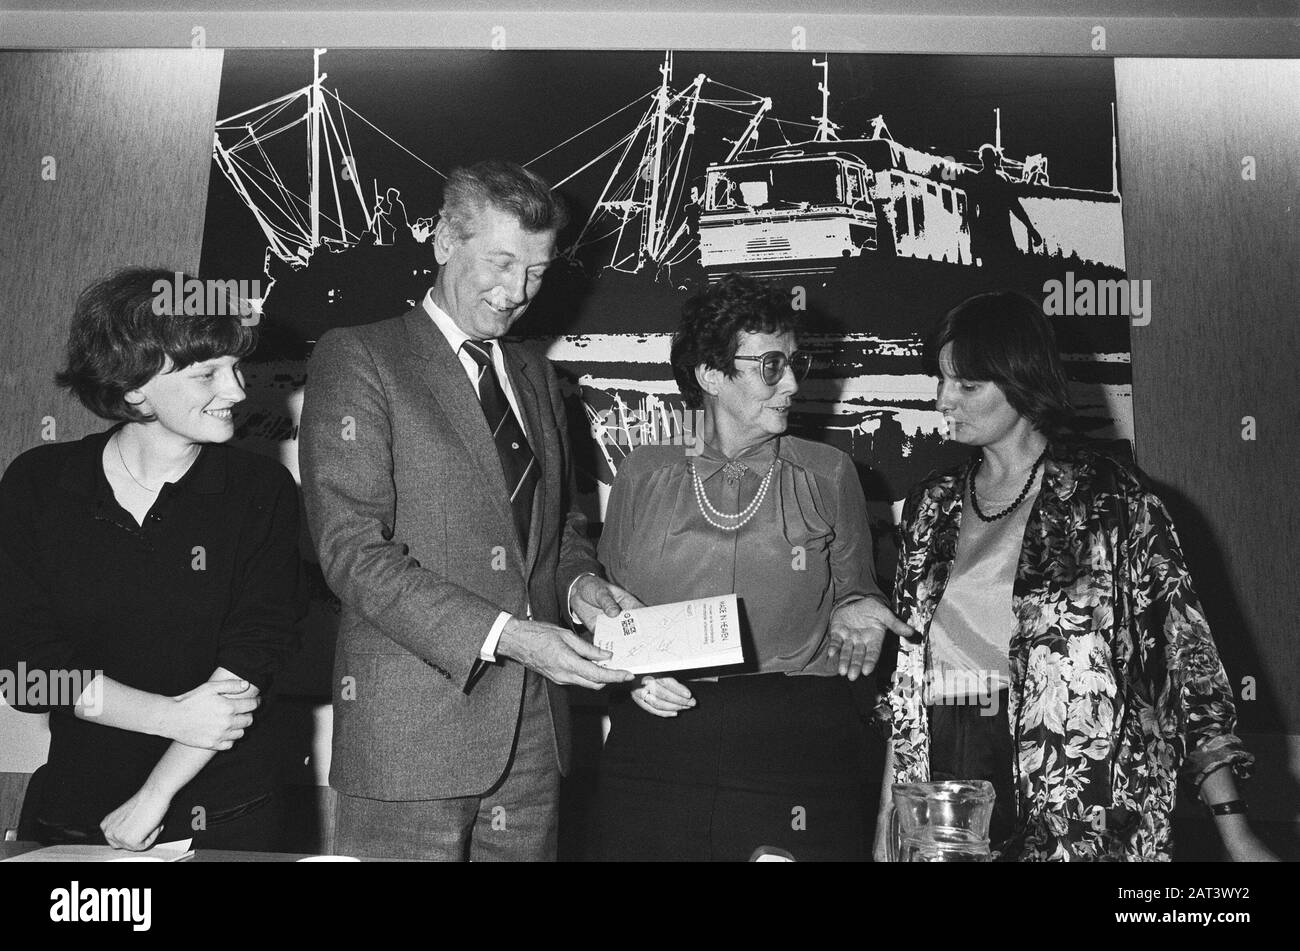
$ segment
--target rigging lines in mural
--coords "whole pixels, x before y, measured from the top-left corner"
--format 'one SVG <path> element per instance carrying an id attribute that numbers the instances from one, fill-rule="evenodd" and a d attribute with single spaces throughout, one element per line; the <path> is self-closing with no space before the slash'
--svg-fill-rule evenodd
<path id="1" fill-rule="evenodd" d="M 332 54 L 339 82 L 327 89 L 323 50 L 314 51 L 312 82 L 284 95 L 286 70 L 272 54 L 244 54 L 231 65 L 214 134 L 214 175 L 203 266 L 249 268 L 255 247 L 271 289 L 259 364 L 267 405 L 254 424 L 269 439 L 292 438 L 308 353 L 325 330 L 398 314 L 417 303 L 435 278 L 431 240 L 444 171 L 454 160 L 490 156 L 520 159 L 553 183 L 575 212 L 572 227 L 521 330 L 552 359 L 572 400 L 572 427 L 591 430 L 587 491 L 607 489 L 628 444 L 671 437 L 684 410 L 667 362 L 667 340 L 685 298 L 730 270 L 748 272 L 808 300 L 802 344 L 818 356 L 790 417 L 795 430 L 844 448 L 884 477 L 868 497 L 888 498 L 942 460 L 931 380 L 920 370 L 920 339 L 932 320 L 965 296 L 1001 286 L 1031 291 L 1070 273 L 1089 281 L 1123 277 L 1123 235 L 1111 76 L 1094 67 L 1053 63 L 1027 69 L 966 58 L 945 74 L 949 61 L 897 57 L 674 53 L 532 54 L 483 60 L 470 53 Z M 1056 320 L 1084 429 L 1108 439 L 1132 437 L 1128 323 L 1122 317 Z M 950 83 L 974 75 L 989 78 L 979 96 L 949 101 Z M 1086 95 L 1086 108 L 1048 91 L 1063 70 Z M 447 100 L 410 109 L 413 94 L 433 85 Z M 250 214 L 265 241 L 249 240 Z"/>

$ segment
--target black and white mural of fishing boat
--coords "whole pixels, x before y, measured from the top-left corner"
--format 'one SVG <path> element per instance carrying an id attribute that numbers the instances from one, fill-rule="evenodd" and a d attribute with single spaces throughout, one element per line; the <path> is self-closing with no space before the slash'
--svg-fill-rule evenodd
<path id="1" fill-rule="evenodd" d="M 729 270 L 747 271 L 787 289 L 806 315 L 804 345 L 818 356 L 791 421 L 797 432 L 843 447 L 859 462 L 878 528 L 887 530 L 910 483 L 954 456 L 940 435 L 932 381 L 919 367 L 921 335 L 947 307 L 978 291 L 1012 286 L 1039 295 L 1050 280 L 1117 280 L 1125 277 L 1119 159 L 1115 144 L 1113 75 L 1108 61 L 847 55 L 315 50 L 226 52 L 202 265 L 204 275 L 262 280 L 263 346 L 248 367 L 251 393 L 239 435 L 294 467 L 297 412 L 312 343 L 329 327 L 393 317 L 421 298 L 436 272 L 430 243 L 446 169 L 490 155 L 525 163 L 556 185 L 576 212 L 543 292 L 518 329 L 553 359 L 570 392 L 586 495 L 596 517 L 621 459 L 640 443 L 680 438 L 688 427 L 667 362 L 670 335 L 685 298 Z M 1107 439 L 1132 439 L 1129 319 L 1121 313 L 1057 318 L 1056 322 L 1084 432 Z"/>

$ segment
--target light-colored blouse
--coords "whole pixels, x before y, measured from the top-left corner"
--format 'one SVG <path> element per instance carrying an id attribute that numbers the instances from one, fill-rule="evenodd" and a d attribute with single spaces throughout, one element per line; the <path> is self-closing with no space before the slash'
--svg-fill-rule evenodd
<path id="1" fill-rule="evenodd" d="M 1009 648 L 1016 621 L 1012 608 L 1014 584 L 1025 532 L 1035 498 L 1026 498 L 1008 515 L 986 523 L 973 512 L 968 491 L 965 497 L 956 555 L 947 585 L 933 615 L 929 633 L 931 655 L 929 672 L 931 701 L 969 699 L 1011 687 Z M 1011 500 L 1000 503 L 993 499 L 986 503 L 998 511 Z"/>
<path id="2" fill-rule="evenodd" d="M 1042 488 L 1030 509 L 1013 590 L 1014 629 L 1009 647 L 1012 683 L 1007 710 L 1015 745 L 1009 767 L 1016 773 L 1020 843 L 1010 854 L 1023 860 L 1169 860 L 1177 778 L 1195 787 L 1214 770 L 1230 764 L 1240 779 L 1248 777 L 1254 759 L 1234 733 L 1237 720 L 1232 686 L 1221 663 L 1167 510 L 1137 473 L 1091 446 L 1052 442 L 1043 467 Z M 936 608 L 946 595 L 959 538 L 968 528 L 964 507 L 970 463 L 933 474 L 912 489 L 904 505 L 895 601 L 900 619 L 924 634 L 923 644 L 901 642 L 891 693 L 895 779 L 899 782 L 929 781 L 930 735 L 924 695 L 926 649 Z"/>
<path id="3" fill-rule="evenodd" d="M 838 674 L 826 656 L 828 619 L 838 605 L 880 592 L 874 576 L 873 549 L 863 492 L 851 459 L 838 449 L 788 435 L 763 442 L 730 460 L 702 442 L 688 446 L 641 446 L 622 463 L 610 495 L 598 555 L 610 579 L 650 605 L 736 593 L 739 600 L 747 664 L 728 673 Z M 699 475 L 706 498 L 715 509 L 728 513 L 742 512 L 753 501 L 774 458 L 775 464 L 768 489 L 752 519 L 736 532 L 724 531 L 707 522 L 695 494 L 691 466 Z"/>

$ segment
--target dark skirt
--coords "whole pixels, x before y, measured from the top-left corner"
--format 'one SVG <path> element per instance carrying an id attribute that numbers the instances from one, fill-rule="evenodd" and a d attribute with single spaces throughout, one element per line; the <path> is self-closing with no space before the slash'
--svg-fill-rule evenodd
<path id="1" fill-rule="evenodd" d="M 588 857 L 602 861 L 746 861 L 762 845 L 786 850 L 798 860 L 864 860 L 869 853 L 870 814 L 875 802 L 868 780 L 869 725 L 871 693 L 869 677 L 850 684 L 846 678 L 766 674 L 688 683 L 698 705 L 670 719 L 644 713 L 628 696 L 610 705 L 611 729 L 602 753 Z"/>
<path id="2" fill-rule="evenodd" d="M 996 796 L 989 832 L 992 848 L 997 849 L 1014 833 L 1017 815 L 1014 782 L 1012 774 L 1013 746 L 1007 710 L 1007 691 L 999 693 L 996 713 L 984 710 L 976 704 L 951 704 L 928 707 L 930 734 L 930 771 L 932 780 L 988 781 L 993 785 Z"/>

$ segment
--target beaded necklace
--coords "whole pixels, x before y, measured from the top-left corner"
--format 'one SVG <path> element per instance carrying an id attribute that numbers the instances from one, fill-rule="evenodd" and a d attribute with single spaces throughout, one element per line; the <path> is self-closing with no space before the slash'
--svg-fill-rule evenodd
<path id="1" fill-rule="evenodd" d="M 972 507 L 978 518 L 987 523 L 991 523 L 1008 515 L 1017 508 L 1026 497 L 1036 478 L 1038 470 L 1046 456 L 1047 452 L 1046 447 L 1033 464 L 1028 479 L 1020 493 L 1010 505 L 999 513 L 987 517 L 980 509 L 976 495 L 975 477 L 983 460 L 983 455 L 978 456 L 973 463 L 968 477 Z"/>
<path id="2" fill-rule="evenodd" d="M 761 483 L 758 493 L 748 506 L 740 512 L 734 513 L 722 512 L 711 505 L 704 492 L 702 481 L 692 462 L 688 464 L 691 472 L 695 494 L 701 513 L 709 524 L 724 531 L 737 531 L 751 520 L 756 513 L 768 490 L 777 460 L 775 455 Z M 715 516 L 720 519 L 733 520 L 734 524 L 715 521 Z"/>

